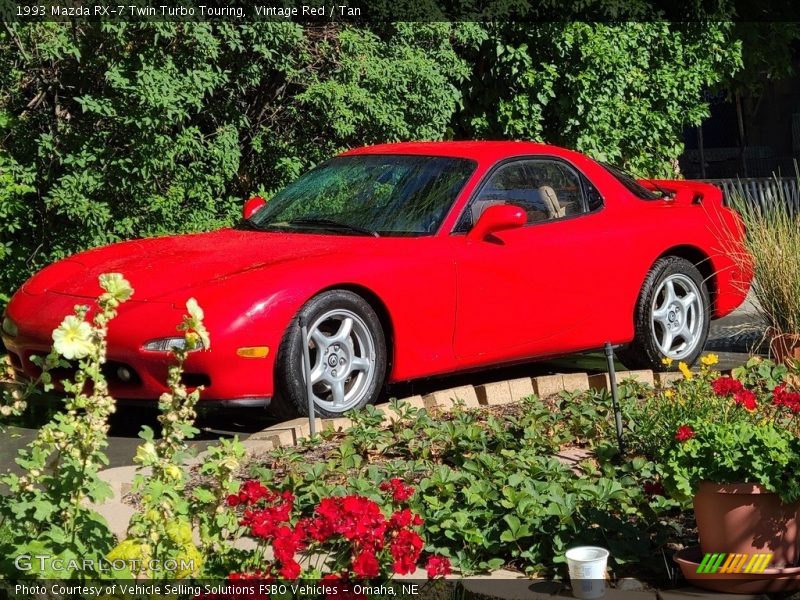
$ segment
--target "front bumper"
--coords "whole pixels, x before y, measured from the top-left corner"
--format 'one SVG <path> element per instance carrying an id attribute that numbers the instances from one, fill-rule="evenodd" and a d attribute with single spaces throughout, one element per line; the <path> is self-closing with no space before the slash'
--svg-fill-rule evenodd
<path id="1" fill-rule="evenodd" d="M 190 389 L 202 385 L 201 401 L 219 403 L 225 406 L 267 406 L 273 394 L 273 367 L 275 350 L 280 342 L 281 332 L 262 334 L 253 327 L 234 330 L 208 320 L 212 340 L 211 349 L 190 353 L 184 365 L 184 382 Z M 145 351 L 141 348 L 147 340 L 170 335 L 181 319 L 184 310 L 165 303 L 129 302 L 109 327 L 107 360 L 105 368 L 110 394 L 118 400 L 143 401 L 156 400 L 168 390 L 167 382 L 170 366 L 175 363 L 170 353 Z M 22 378 L 35 379 L 40 375 L 40 369 L 30 360 L 33 355 L 45 356 L 50 350 L 53 330 L 67 314 L 72 313 L 77 299 L 49 293 L 33 296 L 19 291 L 8 305 L 7 314 L 17 325 L 17 336 L 2 335 L 13 368 Z M 267 345 L 272 349 L 265 358 L 248 358 L 237 355 L 238 347 Z M 68 378 L 71 373 L 67 370 L 53 373 L 54 379 Z M 119 375 L 126 369 L 132 376 L 126 379 Z"/>

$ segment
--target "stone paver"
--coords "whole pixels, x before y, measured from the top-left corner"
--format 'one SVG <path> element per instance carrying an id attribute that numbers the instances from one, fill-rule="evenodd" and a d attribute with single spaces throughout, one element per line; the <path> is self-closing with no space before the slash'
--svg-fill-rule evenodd
<path id="1" fill-rule="evenodd" d="M 276 439 L 275 445 L 279 446 L 296 445 L 300 439 L 305 438 L 310 436 L 310 426 L 308 418 L 303 417 L 284 422 L 267 428 L 251 435 L 248 439 Z M 323 422 L 321 418 L 315 418 L 316 431 L 319 432 L 323 431 Z"/>
<path id="2" fill-rule="evenodd" d="M 423 399 L 426 408 L 437 408 L 440 410 L 449 410 L 454 405 L 454 401 L 463 401 L 464 405 L 469 408 L 474 408 L 480 406 L 477 395 L 473 386 L 469 385 L 433 392 L 424 396 Z"/>
<path id="3" fill-rule="evenodd" d="M 475 390 L 478 400 L 481 405 L 498 405 L 507 404 L 513 402 L 510 385 L 507 381 L 500 381 L 476 386 Z"/>
<path id="4" fill-rule="evenodd" d="M 508 381 L 512 399 L 515 401 L 519 401 L 532 396 L 535 394 L 531 378 L 527 377 L 513 379 Z"/>
<path id="5" fill-rule="evenodd" d="M 582 448 L 566 448 L 559 451 L 555 456 L 557 460 L 568 467 L 575 472 L 580 473 L 578 466 L 580 463 L 586 460 L 592 459 L 593 455 L 590 450 Z"/>
<path id="6" fill-rule="evenodd" d="M 425 404 L 421 395 L 415 395 L 399 399 L 399 402 L 409 404 L 409 405 L 420 409 L 425 408 Z"/>
<path id="7" fill-rule="evenodd" d="M 633 380 L 644 385 L 654 386 L 654 373 L 650 370 L 638 370 L 636 371 L 616 371 L 616 381 L 618 386 L 628 380 Z M 598 391 L 611 389 L 609 373 L 596 373 L 588 376 L 590 388 Z"/>
<path id="8" fill-rule="evenodd" d="M 135 513 L 133 507 L 115 500 L 99 505 L 92 505 L 92 508 L 105 518 L 109 526 L 110 531 L 120 540 L 126 537 L 129 524 L 132 517 Z"/>
<path id="9" fill-rule="evenodd" d="M 562 375 L 564 388 L 568 392 L 587 391 L 590 389 L 588 377 L 586 373 L 571 373 Z"/>
<path id="10" fill-rule="evenodd" d="M 250 457 L 256 457 L 271 451 L 276 448 L 274 439 L 253 439 L 249 438 L 241 442 L 247 456 Z"/>
<path id="11" fill-rule="evenodd" d="M 281 429 L 267 428 L 267 429 L 257 432 L 251 435 L 247 440 L 260 441 L 270 441 L 274 447 L 279 447 L 294 446 L 297 440 L 296 433 L 293 429 Z"/>
<path id="12" fill-rule="evenodd" d="M 137 466 L 131 465 L 102 470 L 98 473 L 98 477 L 110 486 L 115 498 L 121 499 L 124 496 L 130 493 L 133 480 L 138 468 Z M 142 472 L 147 473 L 149 469 L 143 469 Z"/>
<path id="13" fill-rule="evenodd" d="M 532 380 L 534 391 L 540 398 L 546 398 L 550 396 L 558 394 L 564 390 L 564 383 L 563 376 L 559 374 L 555 375 L 550 375 L 534 377 Z"/>

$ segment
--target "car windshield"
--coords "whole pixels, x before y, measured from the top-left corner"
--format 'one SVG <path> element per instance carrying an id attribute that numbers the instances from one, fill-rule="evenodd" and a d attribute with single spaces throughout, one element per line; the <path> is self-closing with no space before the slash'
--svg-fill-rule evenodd
<path id="1" fill-rule="evenodd" d="M 375 155 L 338 156 L 314 168 L 271 198 L 267 204 L 239 227 L 286 231 L 304 231 L 313 230 L 355 235 L 428 235 L 436 232 L 457 196 L 476 166 L 473 161 L 460 158 L 411 155 Z"/>
<path id="2" fill-rule="evenodd" d="M 632 193 L 639 198 L 647 200 L 653 200 L 662 198 L 663 194 L 649 189 L 640 184 L 634 177 L 618 167 L 605 163 L 599 163 Z"/>

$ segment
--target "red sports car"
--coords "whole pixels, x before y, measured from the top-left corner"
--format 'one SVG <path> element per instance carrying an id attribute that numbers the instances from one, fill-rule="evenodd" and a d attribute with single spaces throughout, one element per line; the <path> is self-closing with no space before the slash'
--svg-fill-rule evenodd
<path id="1" fill-rule="evenodd" d="M 525 142 L 444 142 L 391 144 L 351 150 L 316 167 L 268 200 L 250 199 L 238 226 L 208 233 L 136 240 L 87 251 L 49 266 L 26 282 L 9 303 L 2 335 L 15 367 L 30 377 L 37 373 L 29 358 L 50 348 L 52 331 L 75 306 L 99 295 L 98 274 L 117 271 L 128 278 L 136 292 L 111 325 L 108 342 L 109 374 L 113 394 L 122 399 L 156 399 L 165 389 L 170 346 L 181 342 L 175 330 L 187 298 L 194 296 L 205 311 L 213 346 L 190 354 L 185 377 L 189 385 L 205 385 L 204 400 L 243 405 L 279 405 L 303 413 L 307 412 L 303 343 L 309 345 L 313 399 L 319 414 L 332 417 L 375 400 L 385 383 L 595 349 L 607 342 L 621 346 L 620 355 L 629 367 L 660 368 L 663 357 L 693 363 L 704 347 L 710 320 L 727 315 L 743 301 L 751 275 L 734 256 L 743 232 L 738 216 L 724 205 L 716 187 L 687 181 L 638 181 L 618 169 L 564 148 Z M 301 340 L 299 316 L 308 322 L 308 339 Z"/>

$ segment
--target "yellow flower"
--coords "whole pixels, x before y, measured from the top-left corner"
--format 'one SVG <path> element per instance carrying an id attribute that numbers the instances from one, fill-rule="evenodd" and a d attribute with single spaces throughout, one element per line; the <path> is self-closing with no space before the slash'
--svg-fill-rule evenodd
<path id="1" fill-rule="evenodd" d="M 686 380 L 691 380 L 693 376 L 693 373 L 685 362 L 681 361 L 678 366 L 679 369 L 683 375 Z"/>
<path id="2" fill-rule="evenodd" d="M 670 398 L 671 398 L 674 396 L 674 392 L 671 390 L 666 390 L 664 393 L 665 397 Z"/>
<path id="3" fill-rule="evenodd" d="M 92 330 L 90 324 L 86 322 L 74 315 L 68 315 L 62 322 L 53 332 L 52 336 L 55 350 L 67 360 L 85 358 L 91 351 L 93 346 L 91 340 Z"/>
<path id="4" fill-rule="evenodd" d="M 664 364 L 667 368 L 671 367 L 673 363 L 673 359 L 669 357 L 666 357 L 661 359 L 662 364 Z"/>
<path id="5" fill-rule="evenodd" d="M 701 363 L 706 366 L 711 366 L 716 365 L 719 361 L 718 355 L 710 353 L 700 358 Z"/>

